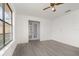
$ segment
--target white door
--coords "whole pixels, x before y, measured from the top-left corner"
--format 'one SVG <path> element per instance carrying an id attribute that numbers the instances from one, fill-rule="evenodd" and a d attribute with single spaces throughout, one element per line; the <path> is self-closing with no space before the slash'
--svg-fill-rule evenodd
<path id="1" fill-rule="evenodd" d="M 34 21 L 29 21 L 29 40 L 39 40 L 40 38 L 40 22 Z"/>

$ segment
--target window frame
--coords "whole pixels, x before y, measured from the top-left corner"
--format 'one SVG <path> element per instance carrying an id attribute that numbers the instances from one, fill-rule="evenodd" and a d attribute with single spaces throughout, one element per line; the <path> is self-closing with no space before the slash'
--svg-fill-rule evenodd
<path id="1" fill-rule="evenodd" d="M 4 19 L 0 19 L 1 22 L 2 20 L 3 26 L 3 47 L 0 48 L 0 50 L 10 43 L 13 39 L 13 22 L 12 24 L 13 20 L 13 13 L 11 8 L 9 4 L 7 3 L 1 3 L 2 5 L 2 18 Z M 5 39 L 5 24 L 9 25 L 10 27 L 11 25 L 11 35 L 10 33 L 11 37 L 10 41 L 6 44 Z M 11 24 L 9 24 L 9 23 L 5 21 L 5 6 L 6 4 L 9 9 L 11 13 Z"/>

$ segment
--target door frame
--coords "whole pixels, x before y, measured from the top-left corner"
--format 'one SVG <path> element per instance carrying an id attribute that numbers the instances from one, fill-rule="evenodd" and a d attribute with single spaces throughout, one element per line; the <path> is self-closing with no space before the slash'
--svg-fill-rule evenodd
<path id="1" fill-rule="evenodd" d="M 29 23 L 30 21 L 34 22 L 38 22 L 39 24 L 39 40 L 37 41 L 40 41 L 40 21 L 30 20 L 28 20 L 28 38 L 30 42 L 29 35 Z"/>

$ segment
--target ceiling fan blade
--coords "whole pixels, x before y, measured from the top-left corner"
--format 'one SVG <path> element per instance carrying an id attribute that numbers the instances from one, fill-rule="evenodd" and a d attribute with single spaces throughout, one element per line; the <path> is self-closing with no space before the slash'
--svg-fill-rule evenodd
<path id="1" fill-rule="evenodd" d="M 55 3 L 55 5 L 60 5 L 65 3 Z"/>
<path id="2" fill-rule="evenodd" d="M 43 9 L 44 10 L 45 10 L 49 8 L 50 8 L 50 6 Z"/>
<path id="3" fill-rule="evenodd" d="M 64 3 L 50 3 L 50 6 L 54 7 L 54 5 L 60 5 Z"/>

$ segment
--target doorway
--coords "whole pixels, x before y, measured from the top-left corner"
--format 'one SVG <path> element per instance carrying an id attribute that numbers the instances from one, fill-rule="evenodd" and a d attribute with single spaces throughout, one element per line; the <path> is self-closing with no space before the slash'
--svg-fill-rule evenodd
<path id="1" fill-rule="evenodd" d="M 29 20 L 29 41 L 40 40 L 40 22 L 38 21 L 33 21 Z"/>

